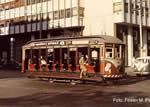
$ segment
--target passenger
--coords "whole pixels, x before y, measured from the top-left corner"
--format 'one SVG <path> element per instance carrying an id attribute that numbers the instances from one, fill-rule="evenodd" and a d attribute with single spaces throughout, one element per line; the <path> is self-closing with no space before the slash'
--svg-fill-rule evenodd
<path id="1" fill-rule="evenodd" d="M 46 66 L 46 61 L 43 57 L 42 55 L 41 57 L 41 61 L 42 69 L 45 70 Z"/>
<path id="2" fill-rule="evenodd" d="M 85 61 L 83 56 L 82 55 L 79 61 L 81 71 L 80 74 L 80 78 L 83 78 L 81 77 L 86 76 L 87 68 L 85 66 Z"/>
<path id="3" fill-rule="evenodd" d="M 53 56 L 51 52 L 49 55 L 48 53 L 48 62 L 46 62 L 50 65 L 48 67 L 50 71 L 52 68 L 53 60 Z"/>

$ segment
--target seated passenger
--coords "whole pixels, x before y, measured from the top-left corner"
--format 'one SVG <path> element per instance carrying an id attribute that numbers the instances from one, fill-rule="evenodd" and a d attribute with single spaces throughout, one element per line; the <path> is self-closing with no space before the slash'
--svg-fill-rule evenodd
<path id="1" fill-rule="evenodd" d="M 42 55 L 41 57 L 41 61 L 42 69 L 45 69 L 46 67 L 46 61 L 43 57 Z"/>

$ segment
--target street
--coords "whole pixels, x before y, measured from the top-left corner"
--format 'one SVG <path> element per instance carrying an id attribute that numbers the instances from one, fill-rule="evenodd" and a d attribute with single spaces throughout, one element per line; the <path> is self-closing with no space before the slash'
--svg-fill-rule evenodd
<path id="1" fill-rule="evenodd" d="M 58 82 L 51 83 L 46 80 L 42 80 L 38 78 L 30 78 L 24 77 L 22 73 L 18 71 L 0 70 L 0 106 L 9 107 L 42 107 L 106 107 L 110 106 L 109 107 L 113 106 L 118 107 L 122 106 L 123 107 L 139 107 L 143 106 L 144 107 L 148 107 L 150 103 L 150 94 L 149 90 L 150 88 L 150 84 L 149 86 L 150 81 L 149 77 L 145 77 L 139 78 L 135 77 L 135 75 L 131 75 L 132 73 L 130 70 L 129 72 L 131 76 L 126 80 L 124 80 L 120 81 L 113 85 L 107 85 L 103 83 L 90 83 L 82 84 L 70 85 L 70 83 Z"/>

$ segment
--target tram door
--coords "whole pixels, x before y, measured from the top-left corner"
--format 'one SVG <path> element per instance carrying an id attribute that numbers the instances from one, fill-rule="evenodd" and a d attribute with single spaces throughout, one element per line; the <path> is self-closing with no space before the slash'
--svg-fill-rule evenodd
<path id="1" fill-rule="evenodd" d="M 100 59 L 100 50 L 99 46 L 91 46 L 90 52 L 91 60 L 91 65 L 94 65 L 94 68 L 95 72 L 99 72 L 100 70 L 100 62 L 99 64 L 100 60 L 99 57 Z"/>

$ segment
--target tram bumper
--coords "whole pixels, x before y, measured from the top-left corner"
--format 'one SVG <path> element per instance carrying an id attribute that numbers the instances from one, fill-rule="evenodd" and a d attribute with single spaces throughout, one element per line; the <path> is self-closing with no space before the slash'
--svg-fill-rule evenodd
<path id="1" fill-rule="evenodd" d="M 124 73 L 126 74 L 120 74 L 108 75 L 103 75 L 104 78 L 111 79 L 119 79 L 123 78 L 128 74 Z"/>

